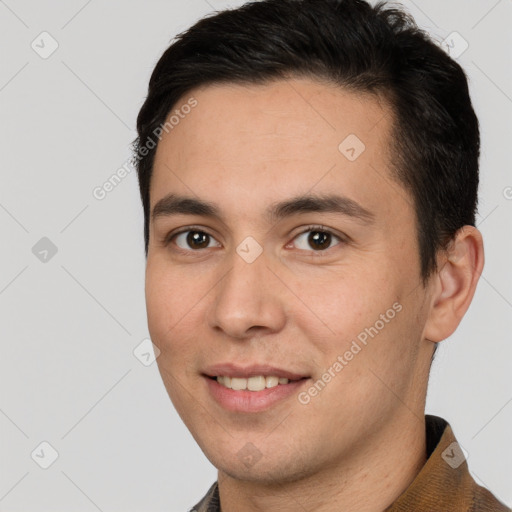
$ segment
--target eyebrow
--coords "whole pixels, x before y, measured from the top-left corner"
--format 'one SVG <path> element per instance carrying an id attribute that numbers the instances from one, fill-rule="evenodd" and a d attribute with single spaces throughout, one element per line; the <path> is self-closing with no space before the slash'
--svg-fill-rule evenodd
<path id="1" fill-rule="evenodd" d="M 298 214 L 317 212 L 341 214 L 369 225 L 375 221 L 375 215 L 354 200 L 344 196 L 333 194 L 322 195 L 314 194 L 307 194 L 294 197 L 284 201 L 272 203 L 265 212 L 265 219 L 270 223 L 274 223 L 285 218 Z M 181 214 L 202 216 L 217 219 L 225 223 L 221 210 L 215 203 L 177 194 L 170 194 L 156 202 L 151 215 L 153 221 L 157 218 Z"/>

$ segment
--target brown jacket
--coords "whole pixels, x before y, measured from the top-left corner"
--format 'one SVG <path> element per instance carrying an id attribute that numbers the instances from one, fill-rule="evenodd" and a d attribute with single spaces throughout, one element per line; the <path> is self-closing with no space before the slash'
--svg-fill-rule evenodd
<path id="1" fill-rule="evenodd" d="M 494 497 L 488 490 L 476 484 L 470 475 L 465 457 L 453 434 L 451 427 L 444 419 L 426 414 L 427 453 L 428 459 L 419 473 L 410 485 L 385 512 L 512 512 L 512 509 L 508 508 Z M 190 512 L 221 512 L 218 488 L 216 481 L 203 498 Z"/>

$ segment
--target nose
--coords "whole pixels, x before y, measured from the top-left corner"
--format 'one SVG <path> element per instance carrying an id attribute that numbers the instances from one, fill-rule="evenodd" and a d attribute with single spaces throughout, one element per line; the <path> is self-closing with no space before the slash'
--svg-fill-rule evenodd
<path id="1" fill-rule="evenodd" d="M 268 266 L 267 258 L 264 251 L 256 260 L 250 263 L 244 260 L 238 253 L 234 253 L 231 262 L 231 267 L 212 290 L 213 298 L 208 314 L 208 321 L 210 328 L 222 332 L 231 338 L 242 339 L 278 332 L 285 325 L 286 317 L 281 287 L 278 280 Z"/>

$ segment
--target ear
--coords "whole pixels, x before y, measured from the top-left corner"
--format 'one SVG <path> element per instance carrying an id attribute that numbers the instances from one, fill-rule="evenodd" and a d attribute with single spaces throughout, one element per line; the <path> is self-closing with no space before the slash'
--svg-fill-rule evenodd
<path id="1" fill-rule="evenodd" d="M 441 251 L 438 260 L 438 269 L 431 279 L 432 292 L 430 310 L 424 330 L 424 337 L 429 341 L 438 342 L 448 338 L 456 329 L 470 305 L 474 295 L 478 281 L 484 267 L 484 252 L 482 235 L 478 229 L 472 226 L 467 225 L 460 228 L 455 237 L 450 243 L 446 251 Z"/>

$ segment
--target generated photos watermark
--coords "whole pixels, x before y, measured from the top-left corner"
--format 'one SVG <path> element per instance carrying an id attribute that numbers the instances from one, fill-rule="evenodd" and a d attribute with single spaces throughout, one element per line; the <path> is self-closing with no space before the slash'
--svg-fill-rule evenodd
<path id="1" fill-rule="evenodd" d="M 357 335 L 357 341 L 353 340 L 348 350 L 345 351 L 343 355 L 338 355 L 336 359 L 333 363 L 321 376 L 315 383 L 306 390 L 299 393 L 297 398 L 301 404 L 306 405 L 323 390 L 332 379 L 336 377 L 354 358 L 358 354 L 366 347 L 370 339 L 375 338 L 395 317 L 398 313 L 402 311 L 403 307 L 399 302 L 395 302 L 386 312 L 380 315 L 378 320 L 371 326 L 366 328 Z"/>
<path id="2" fill-rule="evenodd" d="M 198 100 L 191 96 L 188 101 L 177 108 L 168 116 L 166 122 L 153 130 L 152 135 L 146 140 L 145 144 L 139 147 L 136 154 L 128 159 L 102 184 L 94 188 L 92 192 L 94 198 L 100 201 L 104 200 L 110 192 L 112 192 L 124 179 L 134 171 L 136 162 L 141 160 L 149 154 L 149 152 L 155 148 L 164 135 L 164 133 L 168 133 L 176 127 L 198 104 Z"/>

